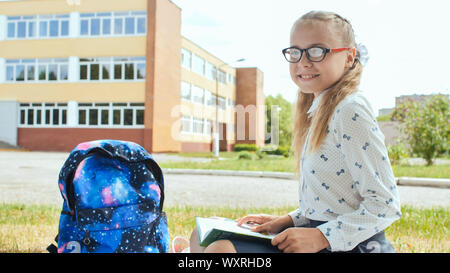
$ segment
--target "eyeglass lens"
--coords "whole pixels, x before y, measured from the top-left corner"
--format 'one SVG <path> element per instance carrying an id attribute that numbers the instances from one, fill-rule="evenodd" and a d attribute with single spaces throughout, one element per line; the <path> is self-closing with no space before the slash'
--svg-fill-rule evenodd
<path id="1" fill-rule="evenodd" d="M 325 53 L 325 49 L 318 47 L 312 47 L 307 49 L 306 48 L 307 53 L 307 57 L 310 61 L 315 62 L 321 61 L 324 57 Z M 284 51 L 285 58 L 290 62 L 297 62 L 301 59 L 302 55 L 302 51 L 296 48 L 289 48 Z"/>

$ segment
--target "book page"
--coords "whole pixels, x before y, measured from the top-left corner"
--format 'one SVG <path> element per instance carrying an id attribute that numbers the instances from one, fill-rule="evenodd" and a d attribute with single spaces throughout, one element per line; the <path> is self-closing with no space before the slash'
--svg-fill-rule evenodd
<path id="1" fill-rule="evenodd" d="M 213 218 L 208 218 L 196 217 L 197 225 L 199 232 L 199 238 L 202 242 L 207 236 L 210 231 L 214 229 L 219 230 L 240 234 L 249 236 L 254 237 L 269 239 L 275 238 L 275 234 L 265 234 L 254 232 L 249 229 L 238 226 L 236 221 L 232 220 L 233 219 L 221 218 L 217 219 Z"/>

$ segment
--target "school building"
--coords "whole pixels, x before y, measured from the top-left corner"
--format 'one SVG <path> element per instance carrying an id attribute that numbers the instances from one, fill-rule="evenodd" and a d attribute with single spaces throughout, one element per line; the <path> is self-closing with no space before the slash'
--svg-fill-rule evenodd
<path id="1" fill-rule="evenodd" d="M 116 139 L 136 142 L 150 152 L 185 152 L 212 151 L 214 127 L 217 119 L 220 133 L 220 150 L 231 150 L 236 143 L 254 143 L 259 146 L 264 144 L 265 124 L 263 82 L 263 73 L 256 67 L 236 68 L 229 65 L 181 35 L 181 9 L 169 0 L 25 0 L 0 3 L 0 141 L 31 150 L 71 151 L 78 143 L 99 139 Z"/>

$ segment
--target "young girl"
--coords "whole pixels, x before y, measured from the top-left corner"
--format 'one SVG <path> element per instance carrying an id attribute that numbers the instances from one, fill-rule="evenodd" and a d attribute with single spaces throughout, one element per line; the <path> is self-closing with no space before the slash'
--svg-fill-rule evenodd
<path id="1" fill-rule="evenodd" d="M 297 161 L 297 173 L 300 179 L 299 192 L 299 209 L 284 216 L 256 215 L 249 215 L 237 220 L 238 226 L 249 221 L 260 225 L 252 229 L 257 232 L 279 233 L 269 244 L 258 243 L 242 240 L 222 240 L 214 242 L 205 249 L 199 247 L 196 232 L 191 235 L 191 251 L 218 252 L 343 252 L 395 252 L 392 246 L 385 238 L 383 230 L 401 217 L 399 197 L 394 177 L 384 142 L 384 137 L 379 128 L 369 102 L 358 90 L 362 71 L 360 53 L 356 47 L 354 33 L 350 22 L 337 14 L 329 12 L 313 11 L 304 15 L 295 22 L 291 30 L 290 47 L 283 50 L 283 54 L 290 65 L 290 76 L 299 89 L 295 119 L 293 144 Z"/>

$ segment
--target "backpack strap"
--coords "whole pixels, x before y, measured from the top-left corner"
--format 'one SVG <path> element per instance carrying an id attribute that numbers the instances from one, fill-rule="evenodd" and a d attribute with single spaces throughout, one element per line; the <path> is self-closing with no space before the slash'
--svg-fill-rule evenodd
<path id="1" fill-rule="evenodd" d="M 51 244 L 45 249 L 50 253 L 58 253 L 57 245 L 56 247 L 54 244 Z M 55 241 L 57 243 L 58 243 L 59 233 L 57 236 L 56 234 Z"/>
<path id="2" fill-rule="evenodd" d="M 161 190 L 160 205 L 160 211 L 162 214 L 163 210 L 164 198 L 165 198 L 164 191 L 164 183 L 163 174 L 161 169 L 157 163 L 152 159 L 154 158 L 149 158 L 151 159 L 146 160 L 146 164 L 149 169 L 153 174 L 155 178 L 157 183 Z"/>

